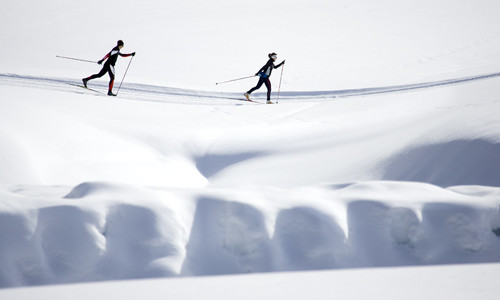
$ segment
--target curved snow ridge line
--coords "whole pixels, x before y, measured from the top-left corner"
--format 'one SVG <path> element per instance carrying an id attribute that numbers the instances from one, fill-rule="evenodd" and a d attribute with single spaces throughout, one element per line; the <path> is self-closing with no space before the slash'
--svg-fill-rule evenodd
<path id="1" fill-rule="evenodd" d="M 412 84 L 381 87 L 377 87 L 353 89 L 326 91 L 298 92 L 291 92 L 283 91 L 280 93 L 280 97 L 309 97 L 307 98 L 316 97 L 320 98 L 329 97 L 335 98 L 340 97 L 349 97 L 371 95 L 409 91 L 428 88 L 446 86 L 481 80 L 489 79 L 499 77 L 500 73 L 493 73 L 491 74 L 481 75 L 452 79 L 437 81 Z"/>
<path id="2" fill-rule="evenodd" d="M 131 83 L 125 83 L 119 91 L 119 95 L 127 98 L 134 96 L 141 100 L 148 100 L 147 97 L 150 97 L 149 101 L 160 102 L 162 99 L 157 96 L 175 96 L 215 98 L 227 99 L 228 95 L 214 92 L 207 92 L 174 88 L 141 84 Z M 35 88 L 80 93 L 83 91 L 74 87 L 77 85 L 83 86 L 82 81 L 73 79 L 61 78 L 39 77 L 35 76 L 12 74 L 0 74 L 0 85 L 4 85 Z M 89 83 L 89 87 L 101 90 L 104 92 L 108 90 L 108 85 L 106 81 L 96 80 Z M 116 92 L 116 86 L 114 91 Z"/>
<path id="3" fill-rule="evenodd" d="M 300 98 L 299 100 L 307 100 L 305 99 L 317 100 L 342 97 L 350 97 L 371 95 L 401 92 L 445 86 L 499 77 L 500 73 L 491 73 L 493 74 L 479 75 L 452 79 L 403 85 L 340 90 L 322 91 L 280 91 L 280 100 L 290 100 Z M 142 100 L 147 100 L 147 96 L 152 96 L 151 100 L 161 101 L 161 96 L 175 96 L 216 99 L 242 99 L 241 93 L 233 93 L 193 90 L 143 84 L 133 83 L 127 83 L 121 87 L 120 95 L 133 98 L 138 96 Z M 31 76 L 12 74 L 4 74 L 0 73 L 0 84 L 33 87 L 67 91 L 72 89 L 66 85 L 82 84 L 80 80 Z M 100 81 L 96 81 L 91 84 L 105 90 L 107 87 L 107 83 Z M 261 97 L 265 93 L 255 93 L 256 96 Z"/>
<path id="4" fill-rule="evenodd" d="M 243 94 L 214 92 L 183 89 L 160 86 L 132 83 L 125 83 L 118 92 L 121 98 L 157 102 L 165 102 L 171 97 L 208 98 L 225 100 L 234 98 L 243 100 Z M 75 88 L 75 85 L 82 85 L 82 81 L 73 79 L 61 78 L 39 77 L 35 76 L 12 74 L 4 74 L 0 73 L 0 85 L 4 85 L 45 89 L 79 93 L 83 90 Z M 108 85 L 106 81 L 95 80 L 88 84 L 89 86 L 103 91 L 107 91 Z"/>
<path id="5" fill-rule="evenodd" d="M 387 266 L 396 266 L 491 262 L 500 262 L 500 213 L 493 203 L 498 189 L 487 189 L 490 196 L 489 205 L 475 204 L 474 197 L 466 198 L 445 189 L 425 184 L 389 182 L 370 182 L 312 187 L 301 192 L 281 190 L 270 193 L 258 188 L 249 199 L 247 191 L 222 190 L 181 192 L 95 182 L 87 182 L 76 186 L 65 198 L 54 201 L 54 205 L 42 204 L 28 214 L 16 211 L 0 211 L 0 287 L 121 279 L 229 274 Z M 376 199 L 400 197 L 400 193 L 391 192 L 394 187 L 408 189 L 408 198 L 389 202 Z M 347 229 L 341 224 L 339 213 L 345 214 Z M 297 199 L 308 194 L 322 198 Z M 420 197 L 412 192 L 412 188 L 422 191 Z M 414 199 L 420 199 L 419 205 L 415 205 Z M 439 199 L 432 203 L 428 198 Z"/>

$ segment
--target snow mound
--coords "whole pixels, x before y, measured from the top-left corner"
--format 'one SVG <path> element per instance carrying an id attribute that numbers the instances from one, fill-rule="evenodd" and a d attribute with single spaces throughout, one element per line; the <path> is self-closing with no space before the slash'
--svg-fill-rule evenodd
<path id="1" fill-rule="evenodd" d="M 59 204 L 39 205 L 42 200 L 13 193 L 8 195 L 12 201 L 32 202 L 29 212 L 4 209 L 0 215 L 0 261 L 1 265 L 0 282 L 1 287 L 103 280 L 180 276 L 212 275 L 263 272 L 332 269 L 360 267 L 395 266 L 491 262 L 500 260 L 500 240 L 498 236 L 500 213 L 494 205 L 500 191 L 496 188 L 491 188 L 480 196 L 469 196 L 431 185 L 399 182 L 359 183 L 340 186 L 324 185 L 296 190 L 267 190 L 246 188 L 235 191 L 208 190 L 186 194 L 182 191 L 139 188 L 130 186 L 96 183 L 83 183 L 77 186 L 65 197 L 58 200 Z M 421 194 L 405 197 L 396 191 L 402 189 Z M 319 195 L 314 198 L 303 198 L 296 195 Z M 478 198 L 482 203 L 481 207 L 476 204 Z"/>
<path id="2" fill-rule="evenodd" d="M 72 189 L 70 193 L 69 193 L 63 198 L 70 199 L 79 199 L 95 193 L 105 192 L 108 190 L 112 189 L 112 185 L 106 183 L 100 182 L 85 182 L 83 183 L 78 185 Z"/>

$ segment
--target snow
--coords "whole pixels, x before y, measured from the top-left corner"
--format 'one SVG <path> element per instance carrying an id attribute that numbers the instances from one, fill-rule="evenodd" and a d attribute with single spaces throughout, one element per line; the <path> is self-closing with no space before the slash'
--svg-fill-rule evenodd
<path id="1" fill-rule="evenodd" d="M 500 274 L 500 106 L 496 63 L 500 58 L 500 4 L 494 1 L 345 1 L 180 1 L 89 1 L 82 3 L 53 0 L 32 3 L 6 0 L 0 14 L 0 159 L 0 299 L 62 299 L 71 293 L 75 298 L 120 299 L 165 297 L 223 299 L 245 298 L 324 299 L 495 299 L 500 291 L 495 279 Z M 95 92 L 76 87 L 82 78 L 100 70 L 98 65 L 59 59 L 56 54 L 98 61 L 120 38 L 125 41 L 124 53 L 137 52 L 117 98 L 104 96 L 108 78 L 89 82 Z M 273 50 L 286 61 L 279 105 L 265 105 L 264 88 L 252 95 L 258 103 L 241 101 L 242 94 L 256 83 L 255 78 L 218 86 L 214 82 L 255 74 Z M 118 58 L 116 89 L 130 58 Z M 274 100 L 281 70 L 272 75 Z"/>
<path id="2" fill-rule="evenodd" d="M 498 275 L 500 264 L 489 264 L 487 265 L 473 265 L 408 268 L 384 268 L 356 269 L 340 271 L 296 272 L 204 277 L 106 282 L 99 283 L 40 287 L 26 289 L 7 289 L 0 292 L 4 299 L 17 299 L 21 300 L 34 299 L 63 299 L 69 296 L 76 300 L 99 297 L 100 299 L 117 298 L 126 300 L 140 298 L 146 295 L 148 299 L 197 299 L 201 297 L 205 299 L 303 299 L 404 299 L 412 300 L 425 299 L 496 299 L 498 292 L 494 278 Z"/>

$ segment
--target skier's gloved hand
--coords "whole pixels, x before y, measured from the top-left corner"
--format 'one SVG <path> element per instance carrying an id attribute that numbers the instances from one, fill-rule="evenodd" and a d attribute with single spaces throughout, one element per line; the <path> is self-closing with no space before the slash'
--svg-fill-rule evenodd
<path id="1" fill-rule="evenodd" d="M 100 66 L 103 62 L 103 60 L 100 60 L 97 62 Z"/>
<path id="2" fill-rule="evenodd" d="M 136 52 L 134 52 L 130 55 L 135 56 Z"/>

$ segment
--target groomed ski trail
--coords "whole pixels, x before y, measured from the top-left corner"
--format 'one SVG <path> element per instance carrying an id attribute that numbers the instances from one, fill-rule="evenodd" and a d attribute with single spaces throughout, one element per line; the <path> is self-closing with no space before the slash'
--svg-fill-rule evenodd
<path id="1" fill-rule="evenodd" d="M 234 93 L 183 89 L 161 86 L 132 83 L 126 83 L 120 90 L 119 99 L 136 100 L 141 101 L 206 105 L 231 105 L 254 104 L 260 101 L 265 104 L 265 93 L 255 93 L 255 102 L 234 100 L 243 100 L 243 93 Z M 437 87 L 441 87 L 500 77 L 500 73 L 472 76 L 446 80 L 411 84 L 353 89 L 324 91 L 280 91 L 280 103 L 305 102 L 321 102 L 344 98 L 394 93 L 406 92 Z M 81 94 L 80 79 L 54 78 L 12 74 L 0 73 L 0 85 L 34 88 Z M 107 82 L 101 81 L 95 81 L 90 84 L 90 90 L 107 91 Z"/>

